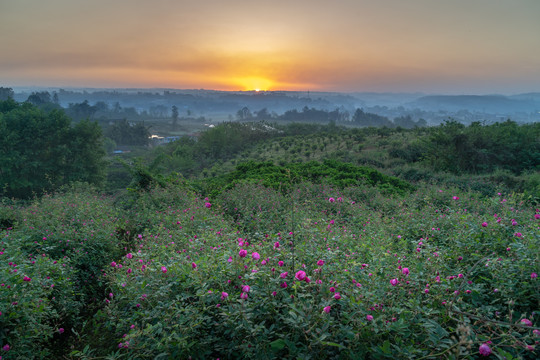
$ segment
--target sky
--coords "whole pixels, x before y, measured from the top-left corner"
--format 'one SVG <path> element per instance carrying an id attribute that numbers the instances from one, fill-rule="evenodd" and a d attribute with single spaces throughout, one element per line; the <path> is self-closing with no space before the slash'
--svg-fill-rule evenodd
<path id="1" fill-rule="evenodd" d="M 252 0 L 151 0 L 0 0 L 0 86 L 37 86 L 60 87 L 207 89 L 224 90 L 280 90 L 358 92 L 412 92 L 462 94 L 511 94 L 540 91 L 540 0 L 276 0 L 272 1 Z"/>

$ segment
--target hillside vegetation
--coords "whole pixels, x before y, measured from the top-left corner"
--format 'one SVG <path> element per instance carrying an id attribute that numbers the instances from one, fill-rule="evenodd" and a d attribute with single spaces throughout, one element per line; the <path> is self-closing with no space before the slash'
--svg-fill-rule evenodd
<path id="1" fill-rule="evenodd" d="M 183 139 L 134 157 L 129 154 L 111 161 L 107 183 L 96 182 L 97 189 L 85 182 L 54 183 L 42 196 L 26 196 L 24 202 L 4 195 L 0 208 L 0 351 L 1 359 L 182 359 L 186 358 L 401 359 L 479 358 L 534 359 L 539 357 L 540 312 L 540 233 L 539 124 L 519 125 L 510 121 L 487 126 L 476 124 L 466 126 L 450 121 L 440 127 L 417 129 L 361 128 L 349 129 L 330 125 L 247 123 L 225 123 L 202 133 L 198 140 Z M 0 126 L 17 118 L 5 111 L 0 116 Z M 36 119 L 48 114 L 35 112 Z M 4 139 L 2 152 L 10 141 Z"/>
<path id="2" fill-rule="evenodd" d="M 156 149 L 145 161 L 161 174 L 179 173 L 188 179 L 204 179 L 218 177 L 234 172 L 239 164 L 247 161 L 268 162 L 281 167 L 294 163 L 337 161 L 359 166 L 366 166 L 383 173 L 413 183 L 443 184 L 459 187 L 463 190 L 472 189 L 487 195 L 502 191 L 516 191 L 525 193 L 538 201 L 540 190 L 540 123 L 520 125 L 511 121 L 489 125 L 477 123 L 466 126 L 453 121 L 449 121 L 440 126 L 431 128 L 404 129 L 400 128 L 348 128 L 326 125 L 295 123 L 280 126 L 263 123 L 225 123 L 204 132 L 198 140 L 183 138 L 178 141 Z"/>

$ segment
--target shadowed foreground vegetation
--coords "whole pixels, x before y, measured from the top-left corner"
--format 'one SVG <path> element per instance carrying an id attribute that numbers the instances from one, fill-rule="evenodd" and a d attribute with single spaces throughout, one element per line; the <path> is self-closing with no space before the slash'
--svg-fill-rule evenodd
<path id="1" fill-rule="evenodd" d="M 172 358 L 404 358 L 438 358 L 477 357 L 480 344 L 488 344 L 493 353 L 508 358 L 537 357 L 539 285 L 538 279 L 540 214 L 517 194 L 485 196 L 448 187 L 431 188 L 422 186 L 415 191 L 389 196 L 368 185 L 341 188 L 325 184 L 297 183 L 284 192 L 256 183 L 241 183 L 210 199 L 201 199 L 181 181 L 114 198 L 76 187 L 24 207 L 4 205 L 1 209 L 2 228 L 0 322 L 3 359 L 42 358 Z"/>

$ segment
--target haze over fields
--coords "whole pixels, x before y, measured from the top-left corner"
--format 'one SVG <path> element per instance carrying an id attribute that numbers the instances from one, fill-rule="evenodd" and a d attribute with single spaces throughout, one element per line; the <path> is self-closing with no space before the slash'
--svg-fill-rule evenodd
<path id="1" fill-rule="evenodd" d="M 55 0 L 46 2 L 0 0 L 0 32 L 5 35 L 0 38 L 0 85 L 12 87 L 30 86 L 57 87 L 209 89 L 222 90 L 264 90 L 358 92 L 416 92 L 446 94 L 504 94 L 509 95 L 540 91 L 540 2 L 536 0 L 464 0 L 444 1 L 432 0 L 336 1 L 308 0 L 263 2 L 253 1 L 176 1 L 158 0 L 150 2 L 137 0 L 94 1 Z"/>

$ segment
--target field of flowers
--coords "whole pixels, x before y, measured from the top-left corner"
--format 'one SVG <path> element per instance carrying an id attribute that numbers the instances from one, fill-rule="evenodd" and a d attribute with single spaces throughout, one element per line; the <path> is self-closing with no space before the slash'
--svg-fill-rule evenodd
<path id="1" fill-rule="evenodd" d="M 356 359 L 375 358 L 416 359 L 465 358 L 535 359 L 539 357 L 540 319 L 540 211 L 518 194 L 494 194 L 490 198 L 450 188 L 421 186 L 412 193 L 390 196 L 369 185 L 341 189 L 304 182 L 282 191 L 254 183 L 239 184 L 213 198 L 203 198 L 183 184 L 170 185 L 119 197 L 102 196 L 83 188 L 74 188 L 60 195 L 48 196 L 25 207 L 2 205 L 0 212 L 0 359 L 221 359 L 238 358 Z"/>

